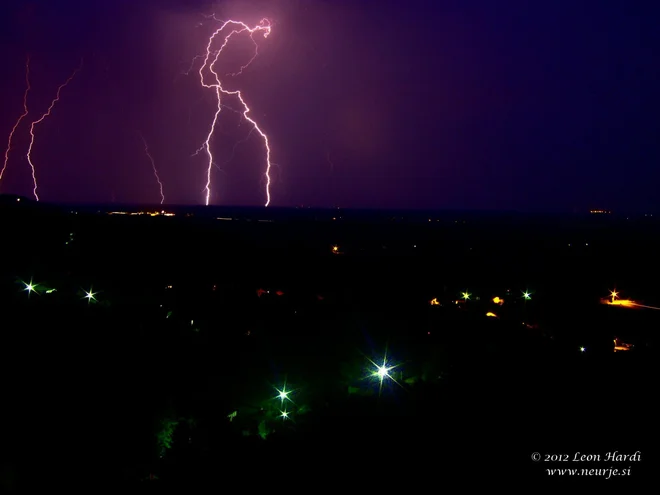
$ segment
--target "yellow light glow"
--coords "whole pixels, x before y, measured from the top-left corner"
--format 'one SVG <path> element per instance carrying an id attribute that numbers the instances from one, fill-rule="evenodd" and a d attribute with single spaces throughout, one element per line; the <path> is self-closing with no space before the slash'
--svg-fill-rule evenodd
<path id="1" fill-rule="evenodd" d="M 631 300 L 627 300 L 619 299 L 620 300 L 616 300 L 608 301 L 607 304 L 617 306 L 632 307 L 637 306 L 635 302 Z"/>

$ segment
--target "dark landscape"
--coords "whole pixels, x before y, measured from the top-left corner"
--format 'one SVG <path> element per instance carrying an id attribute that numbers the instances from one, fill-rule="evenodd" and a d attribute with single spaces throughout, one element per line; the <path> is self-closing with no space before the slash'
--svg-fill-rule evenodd
<path id="1" fill-rule="evenodd" d="M 3 473 L 20 482 L 103 485 L 108 480 L 155 489 L 241 476 L 258 488 L 320 477 L 349 486 L 374 486 L 416 475 L 408 486 L 426 486 L 480 473 L 507 485 L 521 479 L 546 480 L 548 468 L 583 468 L 585 463 L 533 462 L 531 454 L 641 453 L 641 461 L 596 463 L 592 467 L 632 468 L 635 480 L 647 479 L 657 460 L 650 440 L 657 431 L 655 388 L 658 366 L 659 292 L 657 255 L 660 245 L 657 219 L 647 215 L 584 214 L 526 215 L 511 213 L 255 209 L 208 207 L 120 207 L 51 205 L 3 195 L 0 213 L 3 228 L 1 281 L 4 395 Z M 602 304 L 622 298 L 649 308 Z"/>

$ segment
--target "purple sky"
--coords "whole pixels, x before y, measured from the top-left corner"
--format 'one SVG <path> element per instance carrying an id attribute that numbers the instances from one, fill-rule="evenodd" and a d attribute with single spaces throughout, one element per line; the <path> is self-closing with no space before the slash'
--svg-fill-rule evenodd
<path id="1" fill-rule="evenodd" d="M 29 141 L 29 124 L 46 110 L 57 88 L 84 59 L 84 68 L 63 92 L 50 118 L 37 128 L 33 154 L 41 201 L 159 203 L 160 193 L 139 134 L 145 137 L 159 171 L 168 203 L 204 204 L 206 157 L 190 157 L 204 140 L 215 111 L 214 91 L 201 88 L 196 66 L 191 76 L 183 75 L 195 55 L 203 53 L 209 36 L 219 24 L 202 16 L 214 12 L 219 19 L 234 18 L 253 25 L 266 16 L 274 26 L 267 40 L 257 36 L 260 55 L 241 76 L 223 80 L 227 89 L 241 89 L 254 117 L 270 138 L 273 163 L 272 206 L 294 205 L 393 208 L 555 209 L 657 209 L 660 196 L 659 7 L 637 0 L 529 2 L 525 0 L 399 1 L 298 0 L 211 2 L 195 1 L 6 1 L 0 9 L 2 50 L 0 138 L 3 153 L 9 131 L 22 111 L 25 56 L 31 54 L 30 114 L 18 128 L 0 192 L 31 196 L 32 181 L 25 155 Z M 222 171 L 214 170 L 212 204 L 264 205 L 264 146 L 257 134 L 238 146 L 229 164 L 234 144 L 247 136 L 250 126 L 230 111 L 222 111 L 211 148 Z M 219 63 L 220 71 L 233 72 L 252 56 L 248 37 L 236 37 Z M 239 108 L 229 97 L 224 103 Z"/>

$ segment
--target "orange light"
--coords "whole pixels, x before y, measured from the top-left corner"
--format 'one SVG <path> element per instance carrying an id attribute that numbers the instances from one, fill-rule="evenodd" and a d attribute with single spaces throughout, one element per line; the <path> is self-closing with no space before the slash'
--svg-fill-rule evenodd
<path id="1" fill-rule="evenodd" d="M 633 307 L 637 305 L 634 301 L 630 300 L 611 300 L 613 301 L 608 301 L 608 304 L 611 305 L 629 307 Z"/>
<path id="2" fill-rule="evenodd" d="M 434 298 L 430 301 L 430 305 L 440 305 L 439 300 L 438 302 L 437 298 Z"/>

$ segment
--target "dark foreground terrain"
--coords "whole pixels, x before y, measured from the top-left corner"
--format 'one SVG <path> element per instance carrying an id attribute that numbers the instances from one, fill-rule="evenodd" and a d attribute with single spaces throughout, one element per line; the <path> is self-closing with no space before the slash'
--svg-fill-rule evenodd
<path id="1" fill-rule="evenodd" d="M 659 305 L 657 254 L 660 250 L 660 230 L 649 218 L 587 216 L 541 217 L 389 213 L 269 211 L 168 209 L 173 215 L 110 215 L 102 208 L 53 207 L 6 200 L 0 208 L 3 265 L 0 271 L 2 375 L 2 482 L 6 490 L 29 490 L 33 485 L 98 488 L 116 483 L 149 491 L 183 491 L 198 483 L 221 488 L 320 491 L 330 486 L 406 489 L 452 486 L 456 479 L 509 487 L 523 481 L 573 480 L 579 476 L 550 469 L 619 469 L 607 483 L 648 481 L 656 466 L 658 339 L 660 310 L 602 305 L 610 290 L 647 306 Z M 600 461 L 574 461 L 576 453 L 600 456 Z M 640 455 L 632 460 L 607 459 L 613 453 Z M 580 474 L 601 482 L 607 474 Z M 380 380 L 377 365 L 386 367 Z"/>

